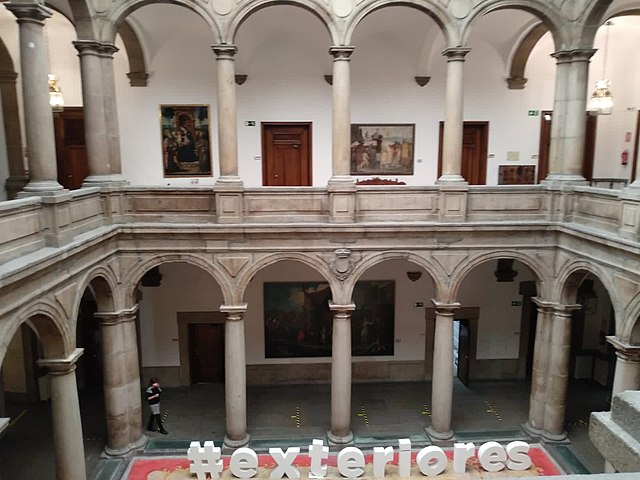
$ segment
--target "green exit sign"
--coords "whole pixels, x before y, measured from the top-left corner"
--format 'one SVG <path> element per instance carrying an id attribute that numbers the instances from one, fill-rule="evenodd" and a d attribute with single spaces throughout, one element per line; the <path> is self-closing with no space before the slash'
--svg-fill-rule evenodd
<path id="1" fill-rule="evenodd" d="M 245 121 L 245 126 L 253 127 L 257 124 L 256 123 L 255 121 Z"/>
<path id="2" fill-rule="evenodd" d="M 511 304 L 513 306 L 521 306 L 522 304 L 522 302 L 520 301 L 512 301 Z"/>
<path id="3" fill-rule="evenodd" d="M 536 117 L 539 116 L 539 110 L 528 110 L 528 116 L 532 117 Z"/>

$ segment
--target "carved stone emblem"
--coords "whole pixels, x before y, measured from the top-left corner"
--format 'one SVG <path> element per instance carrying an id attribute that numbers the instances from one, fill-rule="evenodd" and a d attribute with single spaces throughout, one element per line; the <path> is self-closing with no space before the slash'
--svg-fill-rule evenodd
<path id="1" fill-rule="evenodd" d="M 347 279 L 350 275 L 353 269 L 354 265 L 354 261 L 351 255 L 351 251 L 348 249 L 338 249 L 334 251 L 335 257 L 330 266 L 332 271 L 334 272 L 337 278 L 341 281 Z"/>

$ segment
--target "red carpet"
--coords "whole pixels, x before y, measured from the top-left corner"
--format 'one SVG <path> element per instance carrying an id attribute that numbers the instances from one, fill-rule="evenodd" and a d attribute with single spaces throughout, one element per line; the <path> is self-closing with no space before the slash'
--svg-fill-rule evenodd
<path id="1" fill-rule="evenodd" d="M 454 474 L 451 470 L 451 462 L 444 472 L 436 477 L 423 476 L 414 466 L 416 451 L 412 455 L 412 478 L 419 478 L 424 479 L 435 478 L 441 480 L 493 478 L 524 476 L 562 475 L 562 474 L 543 449 L 536 447 L 531 447 L 529 454 L 533 464 L 530 469 L 520 472 L 505 470 L 494 473 L 484 471 L 475 457 L 467 461 L 467 469 L 465 474 Z M 195 479 L 196 475 L 189 472 L 190 461 L 185 458 L 159 458 L 140 458 L 134 459 L 128 473 L 123 480 L 172 480 Z M 255 478 L 268 478 L 269 469 L 275 466 L 270 455 L 259 455 L 259 464 L 261 468 Z M 309 467 L 309 458 L 303 450 L 295 464 L 301 471 L 301 480 L 305 480 L 308 476 L 304 467 Z M 222 457 L 225 468 L 222 477 L 230 479 L 234 478 L 227 469 L 229 462 L 229 457 Z M 385 478 L 398 478 L 395 474 L 395 467 L 388 463 Z M 330 467 L 336 467 L 336 456 L 332 455 L 326 460 L 326 464 Z M 331 468 L 327 477 L 342 478 L 335 469 L 332 473 Z M 372 461 L 372 455 L 368 454 L 364 456 L 368 464 Z M 370 472 L 365 472 L 361 479 L 371 478 Z M 452 451 L 447 451 L 447 456 L 452 459 Z"/>

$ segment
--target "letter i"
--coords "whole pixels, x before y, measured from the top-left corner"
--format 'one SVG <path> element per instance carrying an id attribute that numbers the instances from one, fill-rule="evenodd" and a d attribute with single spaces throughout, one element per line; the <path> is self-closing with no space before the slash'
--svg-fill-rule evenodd
<path id="1" fill-rule="evenodd" d="M 410 477 L 411 457 L 411 443 L 409 439 L 399 439 L 399 460 L 398 464 L 399 468 L 399 477 Z"/>

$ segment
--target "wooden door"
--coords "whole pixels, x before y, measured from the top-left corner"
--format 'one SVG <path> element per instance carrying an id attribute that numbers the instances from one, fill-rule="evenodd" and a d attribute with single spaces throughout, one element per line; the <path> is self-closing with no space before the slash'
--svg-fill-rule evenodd
<path id="1" fill-rule="evenodd" d="M 77 189 L 81 187 L 84 180 L 88 174 L 88 164 L 85 140 L 84 119 L 83 107 L 65 107 L 64 112 L 54 113 L 54 125 L 58 174 L 58 181 L 64 188 L 71 189 Z"/>
<path id="2" fill-rule="evenodd" d="M 262 122 L 263 163 L 263 186 L 311 186 L 311 123 L 268 123 Z"/>
<path id="3" fill-rule="evenodd" d="M 190 346 L 189 350 L 191 371 L 191 383 L 218 382 L 224 382 L 224 335 L 223 324 L 191 324 L 189 327 L 189 342 Z"/>
<path id="4" fill-rule="evenodd" d="M 546 178 L 549 172 L 549 160 L 552 122 L 553 114 L 551 110 L 542 111 L 538 163 L 538 176 L 537 174 L 538 183 Z M 586 114 L 586 121 L 585 144 L 582 166 L 582 174 L 585 179 L 590 182 L 593 177 L 593 169 L 595 150 L 595 146 L 597 127 L 597 116 Z"/>
<path id="5" fill-rule="evenodd" d="M 461 164 L 461 176 L 471 185 L 482 185 L 486 184 L 487 153 L 488 149 L 488 135 L 489 123 L 485 121 L 472 121 L 463 123 L 462 159 Z M 444 127 L 444 122 L 440 122 L 439 143 L 438 177 L 442 176 L 442 151 Z"/>
<path id="6" fill-rule="evenodd" d="M 632 169 L 631 176 L 629 182 L 630 183 L 634 182 L 636 178 L 638 162 L 638 152 L 640 132 L 640 110 L 638 113 L 636 126 L 635 137 L 635 141 L 633 153 L 632 165 Z"/>
<path id="7" fill-rule="evenodd" d="M 469 383 L 470 347 L 470 322 L 466 319 L 455 320 L 458 320 L 459 329 L 458 360 L 457 376 L 466 387 Z"/>

